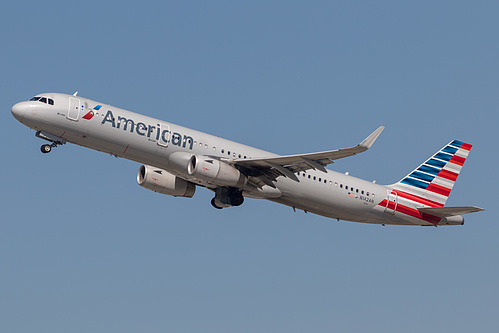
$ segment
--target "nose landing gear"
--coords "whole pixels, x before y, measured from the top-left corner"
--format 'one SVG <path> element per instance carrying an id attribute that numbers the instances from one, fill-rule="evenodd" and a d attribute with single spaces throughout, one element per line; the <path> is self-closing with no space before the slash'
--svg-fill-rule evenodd
<path id="1" fill-rule="evenodd" d="M 45 154 L 50 152 L 52 149 L 52 145 L 46 144 L 45 144 L 41 146 L 41 152 Z"/>
<path id="2" fill-rule="evenodd" d="M 34 135 L 42 139 L 52 142 L 51 144 L 46 144 L 42 145 L 40 149 L 42 153 L 46 154 L 50 152 L 52 152 L 51 151 L 53 147 L 57 147 L 58 145 L 62 145 L 66 143 L 66 140 L 48 133 L 41 131 L 39 131 Z"/>

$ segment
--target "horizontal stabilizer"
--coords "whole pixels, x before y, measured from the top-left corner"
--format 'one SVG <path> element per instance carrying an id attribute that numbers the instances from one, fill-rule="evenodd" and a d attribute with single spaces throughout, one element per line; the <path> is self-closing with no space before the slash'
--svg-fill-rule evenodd
<path id="1" fill-rule="evenodd" d="M 473 206 L 464 206 L 462 207 L 437 207 L 417 208 L 422 213 L 440 217 L 448 217 L 465 214 L 482 211 L 485 209 Z"/>

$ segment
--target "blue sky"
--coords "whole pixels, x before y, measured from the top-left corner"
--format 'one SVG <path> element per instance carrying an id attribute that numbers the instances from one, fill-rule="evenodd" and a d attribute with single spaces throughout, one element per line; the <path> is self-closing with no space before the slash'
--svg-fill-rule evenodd
<path id="1" fill-rule="evenodd" d="M 2 136 L 2 167 L 0 242 L 0 332 L 332 332 L 442 332 L 496 331 L 499 327 L 498 255 L 497 186 L 498 65 L 497 16 L 499 5 L 494 1 L 374 1 L 257 1 L 125 2 L 89 1 L 72 3 L 52 1 L 11 1 L 0 9 Z M 281 154 L 305 153 L 355 145 L 381 124 L 387 128 L 369 152 L 333 163 L 331 169 L 386 184 L 399 180 L 449 141 L 458 139 L 475 145 L 447 204 L 482 206 L 487 211 L 467 216 L 464 227 L 386 227 L 335 221 L 264 201 L 247 199 L 243 206 L 219 211 L 210 207 L 211 192 L 200 188 L 192 199 L 166 197 L 138 187 L 135 178 L 139 164 L 72 145 L 62 146 L 45 156 L 39 152 L 40 140 L 10 115 L 11 105 L 42 92 L 72 93 L 78 89 L 79 95 Z"/>

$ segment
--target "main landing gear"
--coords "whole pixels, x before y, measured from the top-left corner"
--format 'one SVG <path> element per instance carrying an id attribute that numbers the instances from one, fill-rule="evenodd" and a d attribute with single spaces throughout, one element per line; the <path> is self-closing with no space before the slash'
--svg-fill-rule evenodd
<path id="1" fill-rule="evenodd" d="M 228 187 L 218 187 L 215 191 L 215 197 L 211 201 L 212 206 L 217 209 L 221 209 L 233 206 L 239 206 L 243 204 L 244 200 L 241 190 L 236 188 Z"/>
<path id="2" fill-rule="evenodd" d="M 46 154 L 50 152 L 51 152 L 52 148 L 61 145 L 65 144 L 66 142 L 64 139 L 42 131 L 39 131 L 34 135 L 40 138 L 51 142 L 51 144 L 46 144 L 42 145 L 40 149 L 42 153 Z"/>

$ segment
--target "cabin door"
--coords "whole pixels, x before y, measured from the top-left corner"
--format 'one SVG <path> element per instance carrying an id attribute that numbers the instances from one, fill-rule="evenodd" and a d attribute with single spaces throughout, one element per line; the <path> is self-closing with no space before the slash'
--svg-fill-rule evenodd
<path id="1" fill-rule="evenodd" d="M 67 118 L 74 121 L 78 121 L 78 119 L 80 111 L 80 100 L 75 98 L 70 98 L 68 114 L 67 113 Z"/>

